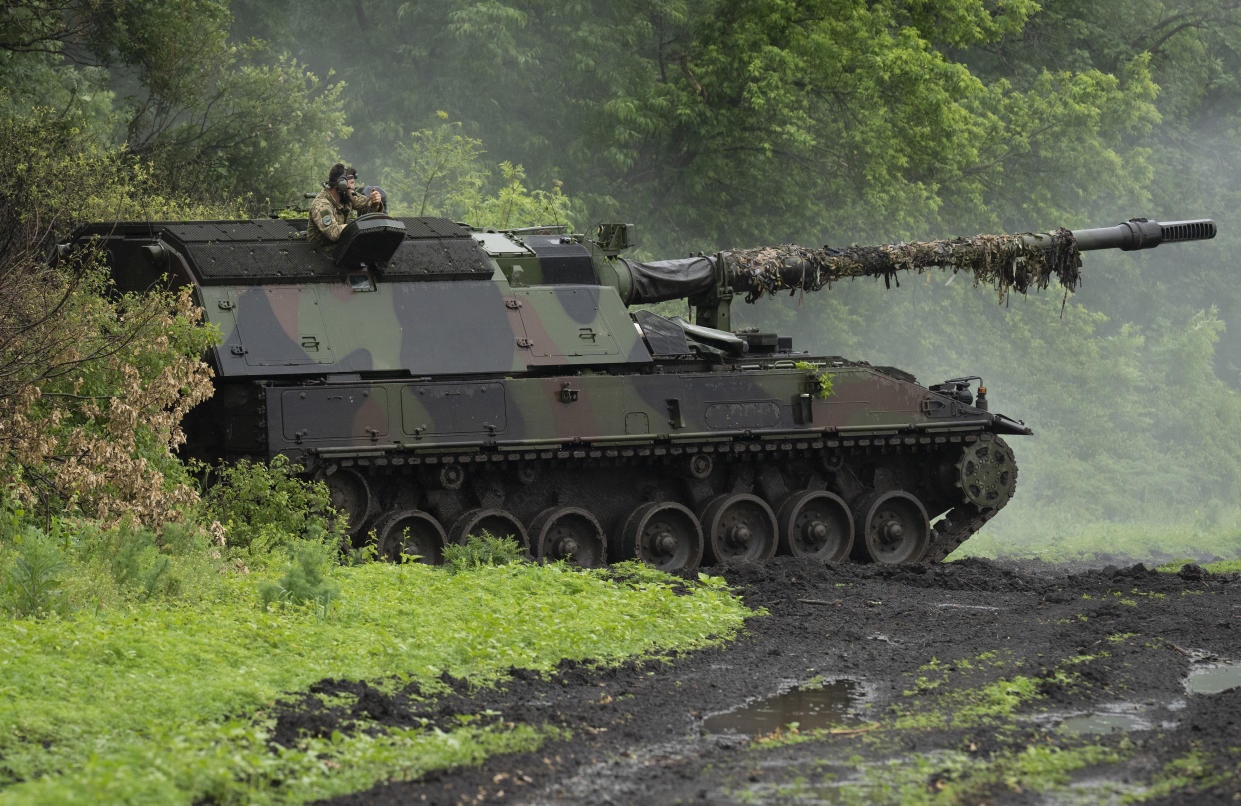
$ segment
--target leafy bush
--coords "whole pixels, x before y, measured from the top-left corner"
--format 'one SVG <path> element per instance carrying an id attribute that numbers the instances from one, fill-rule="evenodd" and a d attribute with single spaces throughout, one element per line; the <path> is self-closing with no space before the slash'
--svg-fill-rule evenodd
<path id="1" fill-rule="evenodd" d="M 279 455 L 269 463 L 242 460 L 210 470 L 215 477 L 202 500 L 202 514 L 206 521 L 216 520 L 225 526 L 228 546 L 256 559 L 279 547 L 291 547 L 308 538 L 314 541 L 323 538 L 344 542 L 344 525 L 331 507 L 327 487 L 321 482 L 308 481 L 295 475 L 302 469 Z"/>
<path id="2" fill-rule="evenodd" d="M 333 547 L 323 542 L 322 537 L 326 535 L 320 528 L 311 530 L 318 539 L 306 540 L 296 547 L 292 561 L 279 583 L 263 583 L 259 588 L 259 594 L 265 610 L 276 601 L 283 601 L 297 605 L 312 604 L 320 617 L 325 617 L 332 602 L 339 594 L 339 590 L 330 580 L 331 571 L 336 565 L 337 553 Z"/>
<path id="3" fill-rule="evenodd" d="M 53 539 L 34 527 L 27 526 L 17 543 L 15 556 L 5 572 L 2 594 L 5 608 L 18 618 L 36 617 L 53 613 L 63 615 L 68 609 L 68 602 L 62 590 L 61 577 L 66 568 L 66 560 L 63 552 Z"/>
<path id="4" fill-rule="evenodd" d="M 450 574 L 454 574 L 487 566 L 505 565 L 524 561 L 525 555 L 520 545 L 513 538 L 507 537 L 497 538 L 484 530 L 481 535 L 469 535 L 463 545 L 446 545 L 443 552 L 445 568 Z"/>
<path id="5" fill-rule="evenodd" d="M 89 218 L 166 218 L 212 211 L 158 194 L 150 170 L 118 150 L 108 150 L 84 135 L 74 122 L 37 107 L 24 117 L 0 119 L 0 149 L 17 169 L 0 174 L 0 217 L 6 221 L 6 235 L 0 247 L 0 472 L 10 480 L 11 495 L 24 504 L 39 502 L 45 511 L 79 512 L 113 522 L 128 513 L 151 525 L 171 519 L 195 496 L 183 470 L 171 453 L 184 439 L 179 425 L 184 412 L 211 394 L 210 372 L 199 356 L 217 337 L 214 329 L 203 325 L 189 293 L 118 294 L 93 250 L 80 250 L 52 265 L 45 259 L 51 246 Z"/>

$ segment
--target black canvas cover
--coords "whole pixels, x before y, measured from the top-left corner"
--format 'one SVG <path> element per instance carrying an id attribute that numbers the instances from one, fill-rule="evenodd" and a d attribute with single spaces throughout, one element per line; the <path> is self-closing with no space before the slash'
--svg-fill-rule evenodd
<path id="1" fill-rule="evenodd" d="M 715 257 L 697 256 L 685 258 L 647 262 L 641 262 L 618 257 L 628 268 L 632 279 L 632 289 L 627 304 L 651 303 L 694 296 L 710 290 L 715 283 Z"/>

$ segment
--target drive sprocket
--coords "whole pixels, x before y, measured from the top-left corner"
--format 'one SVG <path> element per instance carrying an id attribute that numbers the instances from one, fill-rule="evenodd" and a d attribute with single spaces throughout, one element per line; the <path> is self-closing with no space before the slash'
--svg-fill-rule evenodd
<path id="1" fill-rule="evenodd" d="M 967 445 L 955 465 L 956 484 L 962 491 L 965 501 L 982 510 L 995 510 L 1005 505 L 1013 495 L 1017 476 L 1015 458 L 1011 449 L 1001 438 L 995 437 Z"/>

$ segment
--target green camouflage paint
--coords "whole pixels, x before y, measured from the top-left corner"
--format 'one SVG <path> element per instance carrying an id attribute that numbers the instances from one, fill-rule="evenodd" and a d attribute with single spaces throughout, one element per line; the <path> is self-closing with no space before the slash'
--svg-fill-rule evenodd
<path id="1" fill-rule="evenodd" d="M 286 455 L 326 482 L 358 539 L 373 528 L 382 554 L 396 558 L 403 549 L 438 558 L 442 543 L 484 526 L 523 538 L 532 553 L 590 562 L 634 556 L 669 570 L 728 559 L 762 559 L 778 549 L 831 561 L 909 562 L 941 559 L 1007 502 L 1017 481 L 1012 453 L 998 436 L 1031 433 L 1021 422 L 990 411 L 968 377 L 927 388 L 902 371 L 828 355 L 801 354 L 773 334 L 725 332 L 734 295 L 755 299 L 782 287 L 815 291 L 844 275 L 890 277 L 896 271 L 963 270 L 1003 292 L 1045 286 L 1052 275 L 1075 284 L 1079 249 L 1136 248 L 1213 236 L 1212 222 L 1130 222 L 1111 228 L 831 250 L 783 246 L 645 264 L 618 257 L 633 228 L 601 228 L 598 241 L 556 230 L 500 232 L 473 231 L 443 219 L 370 216 L 349 225 L 334 250 L 313 247 L 296 221 L 233 221 L 94 224 L 76 232 L 74 243 L 104 246 L 120 288 L 138 291 L 162 282 L 193 285 L 206 316 L 223 338 L 209 358 L 217 375 L 217 394 L 187 417 L 188 453 L 209 460 Z M 628 304 L 686 298 L 696 310 L 696 325 L 627 309 Z M 831 375 L 831 394 L 820 396 L 819 375 Z"/>

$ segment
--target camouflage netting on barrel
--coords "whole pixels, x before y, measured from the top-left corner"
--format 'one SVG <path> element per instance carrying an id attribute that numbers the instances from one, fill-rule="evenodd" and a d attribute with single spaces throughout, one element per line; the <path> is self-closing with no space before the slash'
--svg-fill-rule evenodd
<path id="1" fill-rule="evenodd" d="M 1062 228 L 1048 235 L 979 235 L 974 237 L 873 246 L 811 249 L 794 245 L 735 250 L 723 253 L 735 289 L 746 291 L 746 302 L 786 289 L 816 291 L 840 279 L 859 277 L 882 277 L 888 286 L 903 271 L 923 272 L 931 268 L 971 273 L 975 285 L 995 286 L 1002 302 L 1012 290 L 1023 294 L 1032 286 L 1042 291 L 1054 276 L 1067 291 L 1075 290 L 1080 280 L 1081 257 L 1072 231 Z"/>

